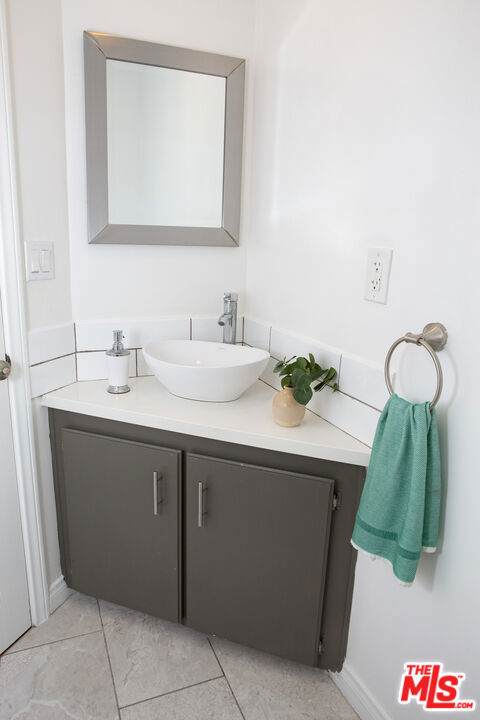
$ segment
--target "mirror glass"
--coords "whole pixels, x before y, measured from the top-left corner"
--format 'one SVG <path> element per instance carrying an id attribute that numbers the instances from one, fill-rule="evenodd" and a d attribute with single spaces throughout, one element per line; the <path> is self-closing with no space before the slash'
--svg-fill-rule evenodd
<path id="1" fill-rule="evenodd" d="M 218 76 L 129 62 L 107 59 L 108 213 L 108 219 L 111 224 L 210 227 L 221 227 L 222 218 L 225 129 L 225 108 L 226 78 Z"/>

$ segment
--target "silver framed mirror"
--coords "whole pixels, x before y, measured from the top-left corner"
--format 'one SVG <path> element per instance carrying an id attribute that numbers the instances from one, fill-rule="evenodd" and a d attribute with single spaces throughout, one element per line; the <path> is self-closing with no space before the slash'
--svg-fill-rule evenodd
<path id="1" fill-rule="evenodd" d="M 84 31 L 84 40 L 88 234 L 89 243 L 235 246 L 239 244 L 245 66 L 243 59 L 153 43 L 89 31 Z"/>

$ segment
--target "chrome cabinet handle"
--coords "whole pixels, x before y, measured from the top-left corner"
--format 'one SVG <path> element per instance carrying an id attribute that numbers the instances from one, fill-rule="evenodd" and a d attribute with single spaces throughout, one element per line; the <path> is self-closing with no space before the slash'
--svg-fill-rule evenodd
<path id="1" fill-rule="evenodd" d="M 154 515 L 159 515 L 159 506 L 163 501 L 161 497 L 159 497 L 159 482 L 162 477 L 157 471 L 153 471 L 153 497 L 154 511 Z"/>
<path id="2" fill-rule="evenodd" d="M 198 521 L 197 523 L 199 528 L 203 527 L 204 503 L 204 492 L 205 490 L 203 482 L 198 482 Z"/>

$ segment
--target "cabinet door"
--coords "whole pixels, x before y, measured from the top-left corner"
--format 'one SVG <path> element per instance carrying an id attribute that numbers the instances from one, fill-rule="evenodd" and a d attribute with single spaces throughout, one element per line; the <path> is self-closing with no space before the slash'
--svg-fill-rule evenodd
<path id="1" fill-rule="evenodd" d="M 179 545 L 178 535 L 180 452 L 146 444 L 127 441 L 65 428 L 62 435 L 64 473 L 62 511 L 66 534 L 66 571 L 68 584 L 79 591 L 176 622 L 179 617 Z"/>
<path id="2" fill-rule="evenodd" d="M 333 480 L 189 454 L 187 458 L 186 485 L 185 621 L 190 627 L 314 666 L 317 660 L 333 494 Z"/>

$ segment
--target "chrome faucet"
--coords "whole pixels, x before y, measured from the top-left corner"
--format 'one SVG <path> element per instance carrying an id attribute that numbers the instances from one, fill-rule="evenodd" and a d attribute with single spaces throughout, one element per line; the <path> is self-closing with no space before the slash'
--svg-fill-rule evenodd
<path id="1" fill-rule="evenodd" d="M 237 311 L 238 293 L 225 292 L 223 297 L 224 303 L 224 309 L 223 313 L 218 320 L 218 324 L 223 327 L 223 343 L 235 344 L 236 340 L 237 316 Z"/>

